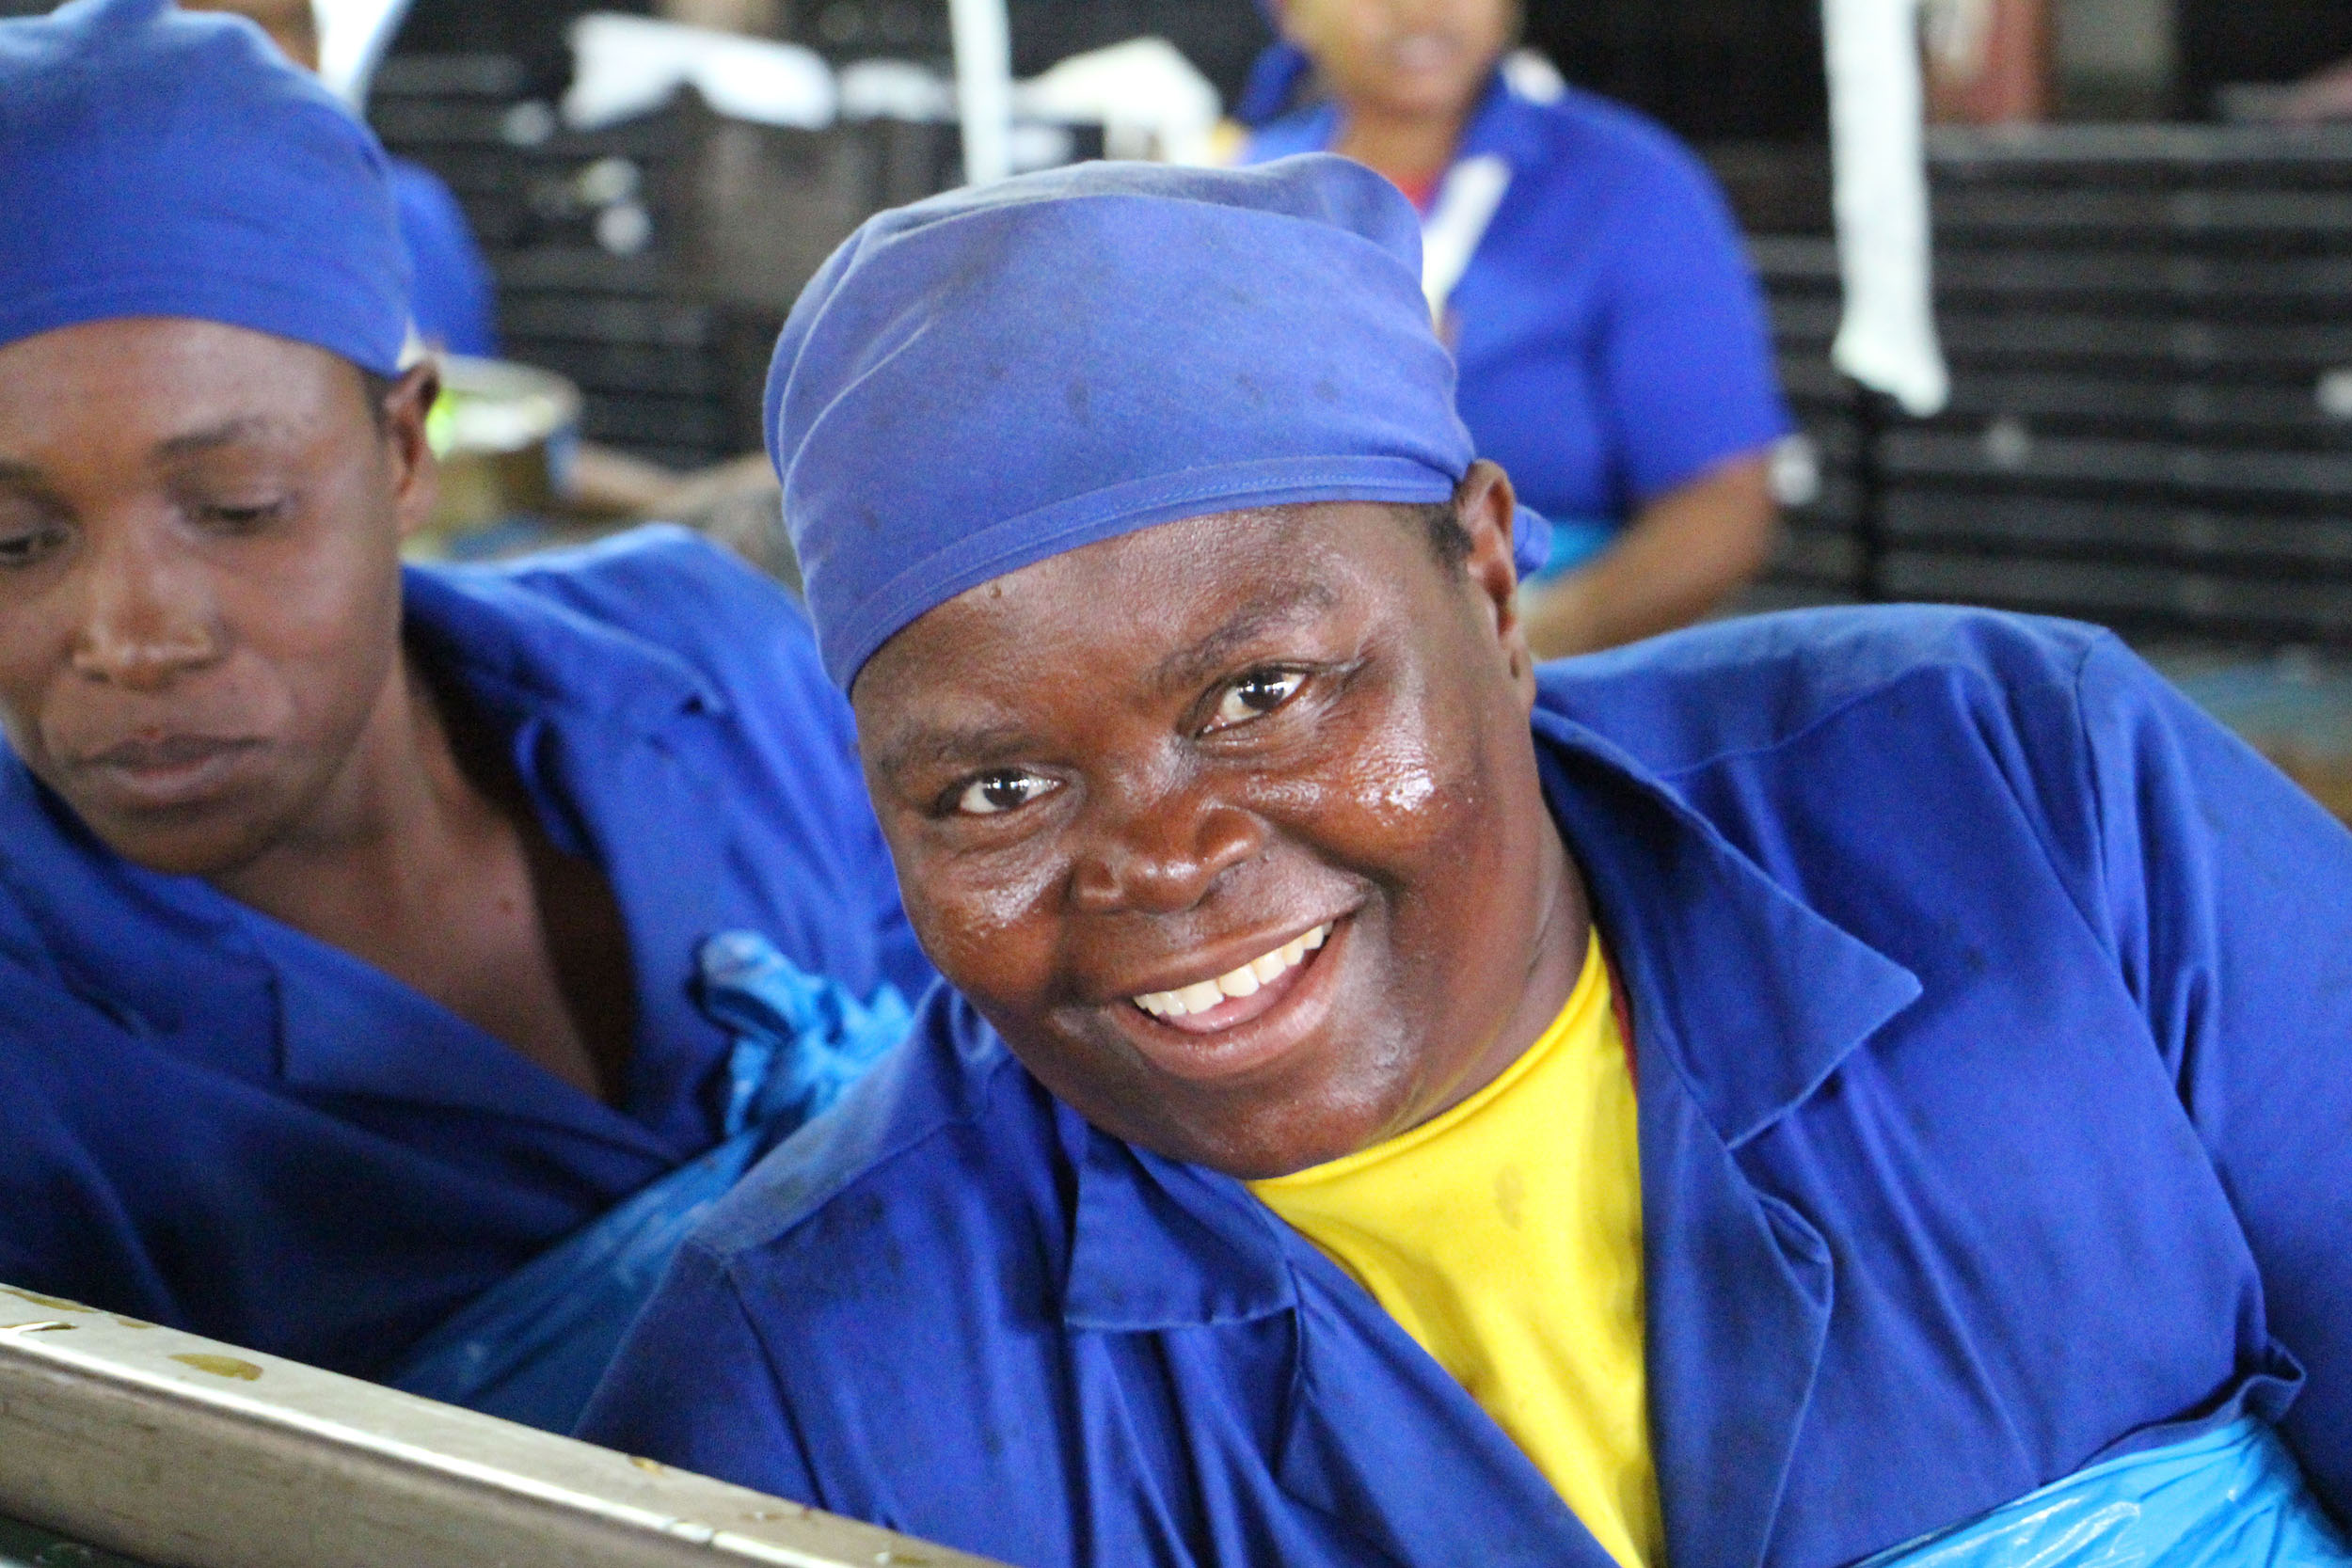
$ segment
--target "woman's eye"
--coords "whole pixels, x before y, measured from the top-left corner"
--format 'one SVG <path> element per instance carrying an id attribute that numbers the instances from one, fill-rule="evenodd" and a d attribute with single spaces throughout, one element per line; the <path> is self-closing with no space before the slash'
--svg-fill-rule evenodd
<path id="1" fill-rule="evenodd" d="M 198 508 L 199 515 L 206 524 L 234 532 L 258 529 L 274 520 L 284 509 L 284 501 L 272 500 L 230 503 L 208 503 Z"/>
<path id="2" fill-rule="evenodd" d="M 978 816 L 998 815 L 1014 810 L 1041 797 L 1053 787 L 1052 782 L 1032 773 L 1014 770 L 1000 770 L 980 777 L 964 787 L 956 800 L 956 810 L 965 815 Z"/>
<path id="3" fill-rule="evenodd" d="M 56 525 L 34 525 L 26 527 L 0 527 L 0 569 L 34 565 L 65 542 L 66 529 Z"/>
<path id="4" fill-rule="evenodd" d="M 1274 711 L 1295 695 L 1307 677 L 1295 672 L 1254 672 L 1232 684 L 1223 694 L 1208 729 L 1215 730 L 1229 727 Z"/>

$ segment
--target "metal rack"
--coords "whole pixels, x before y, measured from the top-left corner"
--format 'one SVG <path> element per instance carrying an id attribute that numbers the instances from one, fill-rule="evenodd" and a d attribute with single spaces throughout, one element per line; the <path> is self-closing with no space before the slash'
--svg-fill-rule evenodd
<path id="1" fill-rule="evenodd" d="M 393 55 L 377 72 L 368 115 L 389 149 L 434 169 L 456 194 L 497 277 L 501 329 L 507 356 L 564 373 L 582 388 L 582 436 L 655 461 L 691 468 L 756 445 L 741 433 L 728 325 L 721 310 L 676 285 L 664 172 L 680 153 L 683 127 L 678 116 L 656 116 L 593 135 L 564 132 L 547 99 L 532 95 L 525 68 L 516 57 L 497 54 Z"/>
<path id="2" fill-rule="evenodd" d="M 2352 641 L 2352 133 L 2181 127 L 2055 127 L 2026 133 L 1939 134 L 1931 145 L 1939 321 L 1954 380 L 1951 407 L 1928 422 L 1886 418 L 1827 372 L 1825 349 L 1837 319 L 1834 252 L 1819 238 L 1765 239 L 1756 247 L 1790 396 L 1825 452 L 1823 502 L 1796 514 L 1778 582 L 1851 596 L 1959 600 L 2080 616 L 2141 635 L 2276 643 Z"/>

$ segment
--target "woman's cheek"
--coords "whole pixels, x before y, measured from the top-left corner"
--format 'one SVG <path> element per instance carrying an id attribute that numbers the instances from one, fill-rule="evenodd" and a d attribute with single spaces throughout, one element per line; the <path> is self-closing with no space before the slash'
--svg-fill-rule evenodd
<path id="1" fill-rule="evenodd" d="M 1347 808 L 1367 831 L 1405 850 L 1451 839 L 1460 822 L 1475 816 L 1482 795 L 1475 751 L 1440 745 L 1433 736 L 1396 734 L 1363 757 L 1363 765 L 1352 772 L 1345 797 Z"/>
<path id="2" fill-rule="evenodd" d="M 1002 854 L 922 863 L 907 881 L 907 904 L 918 938 L 933 961 L 956 987 L 976 997 L 1012 999 L 1041 995 L 1050 983 L 1057 889 L 1066 878 L 1042 857 Z"/>

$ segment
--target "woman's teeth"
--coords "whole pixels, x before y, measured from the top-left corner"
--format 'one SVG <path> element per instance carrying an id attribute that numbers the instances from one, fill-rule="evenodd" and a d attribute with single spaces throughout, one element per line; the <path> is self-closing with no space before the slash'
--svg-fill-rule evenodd
<path id="1" fill-rule="evenodd" d="M 1230 998 L 1247 998 L 1304 959 L 1305 954 L 1323 945 L 1332 927 L 1328 922 L 1224 974 L 1172 990 L 1134 997 L 1135 1005 L 1156 1017 L 1167 1018 L 1208 1011 Z"/>

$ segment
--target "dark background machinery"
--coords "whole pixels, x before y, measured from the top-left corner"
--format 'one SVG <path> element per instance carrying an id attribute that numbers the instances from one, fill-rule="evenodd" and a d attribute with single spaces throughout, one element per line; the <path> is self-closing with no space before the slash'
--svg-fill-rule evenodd
<path id="1" fill-rule="evenodd" d="M 2352 52 L 2352 0 L 2177 0 L 2171 126 L 2062 125 L 2021 133 L 1937 133 L 1933 161 L 1939 315 L 1955 382 L 1952 406 L 1932 420 L 1906 420 L 1836 376 L 1827 362 L 1839 300 L 1829 213 L 1818 5 L 1802 0 L 1529 0 L 1527 36 L 1574 81 L 1645 108 L 1692 141 L 1718 169 L 1747 229 L 1772 301 L 1784 377 L 1811 442 L 1812 477 L 1760 604 L 1878 597 L 1954 598 L 2082 615 L 2144 637 L 2352 645 L 2352 132 L 2201 125 L 2227 84 L 2295 80 Z M 712 184 L 714 119 L 694 102 L 594 135 L 564 131 L 553 110 L 570 69 L 564 36 L 580 0 L 418 0 L 379 78 L 370 113 L 387 142 L 451 181 L 493 259 L 508 353 L 580 382 L 588 437 L 682 468 L 756 449 L 766 353 L 794 281 L 864 210 L 923 194 L 952 177 L 959 157 L 952 126 L 846 126 L 823 135 L 766 133 L 763 195 L 751 200 Z M 1267 33 L 1250 0 L 1010 0 L 1017 74 L 1147 31 L 1175 41 L 1230 99 Z M 946 8 L 937 0 L 789 0 L 779 30 L 841 62 L 881 55 L 945 62 Z M 752 214 L 775 230 L 739 247 L 780 257 L 765 290 L 723 285 L 710 236 Z"/>

